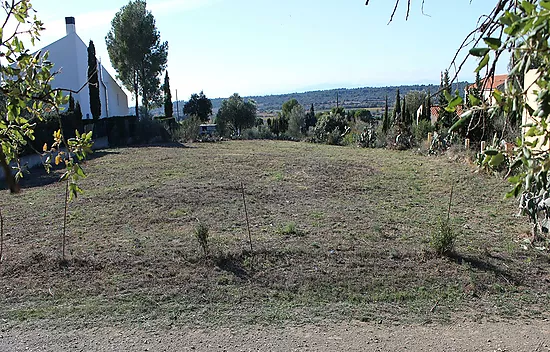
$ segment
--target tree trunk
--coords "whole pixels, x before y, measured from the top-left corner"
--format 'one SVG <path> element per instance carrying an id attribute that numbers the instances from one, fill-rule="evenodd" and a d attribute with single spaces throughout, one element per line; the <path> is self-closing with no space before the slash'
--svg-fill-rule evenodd
<path id="1" fill-rule="evenodd" d="M 1 165 L 3 172 L 4 170 L 4 175 L 6 183 L 11 193 L 17 193 L 21 190 L 16 180 L 11 171 L 11 169 L 8 164 L 6 160 L 6 157 L 0 145 L 0 167 Z"/>
<path id="2" fill-rule="evenodd" d="M 137 118 L 138 121 L 139 119 L 139 105 L 138 101 L 139 97 L 139 86 L 137 77 L 137 73 L 138 72 L 134 71 L 134 83 L 135 101 L 135 114 Z"/>

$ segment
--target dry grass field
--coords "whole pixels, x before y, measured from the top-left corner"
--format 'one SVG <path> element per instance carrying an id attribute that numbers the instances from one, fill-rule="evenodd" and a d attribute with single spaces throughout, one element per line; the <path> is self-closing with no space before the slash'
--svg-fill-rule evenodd
<path id="1" fill-rule="evenodd" d="M 351 148 L 278 141 L 236 141 L 220 143 L 165 147 L 124 148 L 101 151 L 84 167 L 89 177 L 81 183 L 85 193 L 69 205 L 68 230 L 68 262 L 60 262 L 64 185 L 57 182 L 58 174 L 48 176 L 37 170 L 26 177 L 21 195 L 0 194 L 0 206 L 5 218 L 5 254 L 0 269 L 0 323 L 4 326 L 107 326 L 115 324 L 151 324 L 157 326 L 232 326 L 237 325 L 363 321 L 389 323 L 413 323 L 523 319 L 542 319 L 548 317 L 549 257 L 541 251 L 522 247 L 523 234 L 530 230 L 526 219 L 516 217 L 516 202 L 502 199 L 508 184 L 494 177 L 475 173 L 473 167 L 441 157 L 429 157 L 407 152 Z M 439 217 L 445 216 L 451 184 L 455 187 L 450 221 L 454 230 L 459 233 L 454 256 L 438 257 L 429 247 L 430 234 L 436 229 Z M 199 221 L 209 226 L 209 256 L 205 256 L 193 232 Z M 250 251 L 240 183 L 244 183 L 253 247 Z"/>

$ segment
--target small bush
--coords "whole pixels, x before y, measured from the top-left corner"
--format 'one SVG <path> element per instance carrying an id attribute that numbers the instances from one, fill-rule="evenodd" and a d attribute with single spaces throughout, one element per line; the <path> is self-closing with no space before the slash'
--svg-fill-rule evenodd
<path id="1" fill-rule="evenodd" d="M 423 141 L 427 139 L 428 135 L 428 133 L 434 132 L 436 127 L 432 126 L 431 121 L 425 120 L 420 120 L 418 125 L 414 125 L 413 128 L 413 133 L 414 139 L 417 145 L 421 145 Z"/>
<path id="2" fill-rule="evenodd" d="M 174 128 L 172 137 L 175 141 L 182 142 L 190 142 L 194 141 L 199 137 L 200 131 L 200 126 L 201 122 L 199 118 L 195 117 L 190 117 L 180 122 L 178 127 Z"/>
<path id="3" fill-rule="evenodd" d="M 195 235 L 202 249 L 205 256 L 208 256 L 209 250 L 209 246 L 208 242 L 209 236 L 209 229 L 207 225 L 201 222 L 199 222 L 199 223 L 195 228 L 195 232 L 194 230 Z"/>
<path id="4" fill-rule="evenodd" d="M 457 239 L 457 234 L 452 228 L 448 219 L 440 219 L 438 226 L 431 236 L 430 243 L 430 247 L 435 250 L 438 255 L 448 255 L 454 252 L 456 237 Z"/>
<path id="5" fill-rule="evenodd" d="M 298 229 L 295 222 L 289 222 L 287 223 L 281 227 L 279 231 L 282 235 L 289 236 L 301 236 L 302 232 Z"/>

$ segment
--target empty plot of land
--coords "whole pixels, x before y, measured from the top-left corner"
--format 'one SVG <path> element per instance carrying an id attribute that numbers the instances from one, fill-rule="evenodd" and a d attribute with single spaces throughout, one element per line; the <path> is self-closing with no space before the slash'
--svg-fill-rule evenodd
<path id="1" fill-rule="evenodd" d="M 236 141 L 180 147 L 161 147 L 114 149 L 101 152 L 84 167 L 90 176 L 81 183 L 86 193 L 70 204 L 68 219 L 68 263 L 59 262 L 62 235 L 64 185 L 56 182 L 58 176 L 30 175 L 21 195 L 0 194 L 0 202 L 5 219 L 5 257 L 0 269 L 0 323 L 7 329 L 53 326 L 96 327 L 121 326 L 190 327 L 319 324 L 353 322 L 404 324 L 543 319 L 548 315 L 549 260 L 545 253 L 522 246 L 522 234 L 530 230 L 526 219 L 516 217 L 516 203 L 502 199 L 508 185 L 495 177 L 479 175 L 468 165 L 406 152 L 335 147 L 301 143 L 266 141 Z M 428 240 L 439 219 L 445 216 L 451 184 L 455 186 L 450 224 L 459 235 L 454 256 L 439 258 L 429 249 Z M 193 233 L 198 221 L 209 225 L 209 256 L 205 256 Z M 244 184 L 253 244 L 250 251 L 240 183 Z"/>

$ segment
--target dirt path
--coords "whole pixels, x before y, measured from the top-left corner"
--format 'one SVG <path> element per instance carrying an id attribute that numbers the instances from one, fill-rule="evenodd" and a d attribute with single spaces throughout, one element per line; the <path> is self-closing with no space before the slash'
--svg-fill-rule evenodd
<path id="1" fill-rule="evenodd" d="M 359 323 L 324 326 L 308 326 L 277 328 L 263 327 L 236 329 L 220 328 L 215 331 L 193 330 L 178 328 L 161 330 L 155 329 L 139 329 L 107 328 L 62 331 L 58 330 L 8 330 L 0 333 L 0 351 L 492 351 L 550 351 L 550 322 L 532 322 L 530 323 L 467 323 L 450 326 L 401 326 L 389 327 Z"/>

